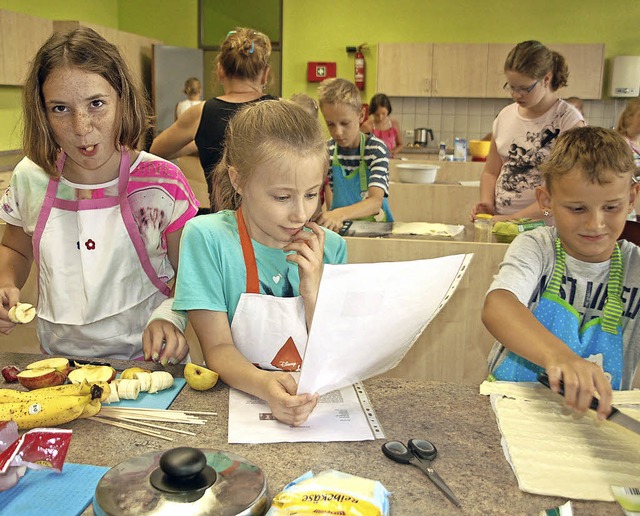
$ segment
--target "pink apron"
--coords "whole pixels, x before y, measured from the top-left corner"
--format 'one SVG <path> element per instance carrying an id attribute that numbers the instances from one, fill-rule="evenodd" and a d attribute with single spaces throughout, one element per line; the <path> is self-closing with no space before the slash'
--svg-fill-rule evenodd
<path id="1" fill-rule="evenodd" d="M 39 276 L 38 333 L 42 350 L 47 353 L 95 357 L 108 356 L 112 358 L 132 359 L 142 356 L 142 334 L 152 310 L 170 295 L 170 289 L 158 277 L 152 265 L 128 203 L 127 189 L 130 173 L 130 154 L 124 149 L 121 154 L 117 197 L 104 197 L 101 190 L 95 190 L 92 199 L 68 200 L 57 198 L 59 179 L 50 179 L 33 237 L 33 248 Z M 61 172 L 65 156 L 57 166 Z"/>
<path id="2" fill-rule="evenodd" d="M 240 208 L 237 212 L 238 227 L 247 275 L 246 293 L 242 293 L 231 324 L 231 330 L 234 344 L 246 359 L 262 369 L 295 371 L 300 370 L 308 336 L 303 298 L 299 296 L 286 298 L 260 294 L 258 271 L 252 243 Z"/>

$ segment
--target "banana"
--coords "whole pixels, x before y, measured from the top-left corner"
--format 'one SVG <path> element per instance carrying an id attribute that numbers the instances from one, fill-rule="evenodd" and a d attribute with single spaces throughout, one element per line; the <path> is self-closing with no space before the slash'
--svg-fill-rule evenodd
<path id="1" fill-rule="evenodd" d="M 8 314 L 11 321 L 17 324 L 25 324 L 31 322 L 35 318 L 36 314 L 36 308 L 32 305 L 28 303 L 20 303 L 20 302 L 10 308 Z"/>
<path id="2" fill-rule="evenodd" d="M 137 399 L 140 392 L 140 381 L 136 379 L 119 379 L 117 385 L 119 399 Z"/>
<path id="3" fill-rule="evenodd" d="M 20 430 L 30 429 L 38 427 L 50 427 L 60 425 L 71 421 L 77 418 L 84 410 L 86 405 L 90 403 L 92 399 L 92 394 L 76 396 L 72 395 L 66 396 L 56 396 L 43 402 L 35 401 L 14 402 L 4 403 L 0 404 L 0 420 L 14 420 Z"/>
<path id="4" fill-rule="evenodd" d="M 44 402 L 49 399 L 57 396 L 80 395 L 90 394 L 92 385 L 98 385 L 103 391 L 100 397 L 100 401 L 105 401 L 109 395 L 111 388 L 107 382 L 98 382 L 91 384 L 86 381 L 80 384 L 67 384 L 28 391 L 20 391 L 12 389 L 0 389 L 0 403 L 29 401 Z"/>
<path id="5" fill-rule="evenodd" d="M 151 393 L 156 393 L 161 390 L 169 388 L 173 385 L 174 381 L 173 376 L 169 372 L 163 371 L 153 371 L 151 374 L 151 385 L 148 392 Z"/>
<path id="6" fill-rule="evenodd" d="M 86 418 L 94 416 L 99 413 L 101 409 L 101 404 L 99 399 L 94 399 L 87 403 L 84 407 L 82 413 L 77 418 Z"/>
<path id="7" fill-rule="evenodd" d="M 133 372 L 133 379 L 136 379 L 140 381 L 140 391 L 145 392 L 149 391 L 152 383 L 152 373 L 148 371 L 143 372 Z"/>

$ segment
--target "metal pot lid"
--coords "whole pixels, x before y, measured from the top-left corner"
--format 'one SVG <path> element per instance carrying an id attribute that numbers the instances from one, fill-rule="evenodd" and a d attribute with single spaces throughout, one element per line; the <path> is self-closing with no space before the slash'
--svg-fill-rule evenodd
<path id="1" fill-rule="evenodd" d="M 102 478 L 96 488 L 93 503 L 95 515 L 179 514 L 184 515 L 195 514 L 202 515 L 213 514 L 222 516 L 249 515 L 262 515 L 268 507 L 266 478 L 261 469 L 246 459 L 233 453 L 219 450 L 180 447 L 174 449 L 150 452 L 129 459 L 110 469 Z"/>

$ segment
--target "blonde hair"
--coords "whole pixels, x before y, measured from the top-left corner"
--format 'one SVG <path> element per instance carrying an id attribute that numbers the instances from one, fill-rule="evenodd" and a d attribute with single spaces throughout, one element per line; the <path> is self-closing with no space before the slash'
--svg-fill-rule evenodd
<path id="1" fill-rule="evenodd" d="M 318 109 L 318 105 L 316 101 L 311 97 L 303 93 L 296 93 L 298 94 L 293 94 L 290 98 L 291 101 L 298 104 L 302 107 L 312 116 L 317 117 Z"/>
<path id="2" fill-rule="evenodd" d="M 343 104 L 347 105 L 357 112 L 360 112 L 362 105 L 362 100 L 360 92 L 354 84 L 346 79 L 338 78 L 333 78 L 322 81 L 318 89 L 318 95 L 320 107 L 324 104 Z"/>
<path id="3" fill-rule="evenodd" d="M 234 167 L 239 173 L 240 188 L 247 184 L 258 165 L 267 161 L 291 159 L 295 157 L 317 157 L 322 161 L 324 171 L 328 169 L 328 157 L 325 140 L 320 123 L 299 105 L 287 100 L 266 100 L 243 107 L 231 118 L 226 130 L 224 151 L 222 157 L 213 172 L 212 211 L 227 209 L 237 210 L 242 200 L 231 183 L 229 176 L 229 168 Z"/>
<path id="4" fill-rule="evenodd" d="M 23 152 L 50 175 L 57 176 L 56 161 L 60 150 L 46 115 L 42 87 L 51 73 L 60 68 L 69 67 L 100 75 L 116 92 L 119 100 L 114 145 L 120 144 L 131 149 L 137 149 L 150 124 L 148 101 L 116 46 L 109 42 L 92 29 L 81 27 L 67 33 L 54 32 L 37 52 L 32 62 L 26 78 L 23 90 L 23 115 L 24 121 Z"/>
<path id="5" fill-rule="evenodd" d="M 528 40 L 517 44 L 509 53 L 505 61 L 504 68 L 504 72 L 513 71 L 534 79 L 541 80 L 547 73 L 552 72 L 550 84 L 551 91 L 555 91 L 560 88 L 567 85 L 569 73 L 568 66 L 563 56 L 557 52 L 551 50 L 538 41 L 532 40 Z"/>
<path id="6" fill-rule="evenodd" d="M 640 98 L 634 98 L 627 101 L 624 109 L 618 118 L 615 130 L 622 135 L 628 137 L 632 136 L 628 134 L 629 123 L 631 118 L 636 115 L 639 110 L 640 112 Z"/>
<path id="7" fill-rule="evenodd" d="M 270 40 L 265 34 L 250 28 L 238 27 L 234 30 L 230 31 L 222 44 L 217 58 L 217 62 L 226 76 L 232 78 L 256 79 L 268 68 L 272 48 Z"/>
<path id="8" fill-rule="evenodd" d="M 634 173 L 635 167 L 631 149 L 625 140 L 615 131 L 600 127 L 586 126 L 571 129 L 560 134 L 547 160 L 539 168 L 547 188 L 550 192 L 553 182 L 569 173 L 575 168 L 579 168 L 587 180 L 593 183 L 604 184 L 610 181 L 611 172 L 620 176 L 628 174 L 630 181 Z"/>
<path id="9" fill-rule="evenodd" d="M 200 94 L 202 90 L 201 81 L 196 77 L 189 77 L 185 82 L 183 92 L 189 97 L 193 95 Z"/>

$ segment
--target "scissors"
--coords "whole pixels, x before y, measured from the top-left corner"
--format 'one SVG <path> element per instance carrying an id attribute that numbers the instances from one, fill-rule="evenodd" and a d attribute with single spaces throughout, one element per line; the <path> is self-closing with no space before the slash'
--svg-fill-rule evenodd
<path id="1" fill-rule="evenodd" d="M 430 465 L 432 461 L 436 459 L 437 455 L 437 449 L 430 441 L 422 439 L 411 439 L 407 442 L 408 447 L 398 441 L 393 441 L 387 442 L 382 445 L 382 451 L 384 455 L 398 463 L 407 464 L 411 464 L 422 470 L 427 476 L 447 497 L 454 504 L 459 507 L 461 502 L 458 499 L 440 476 Z"/>

